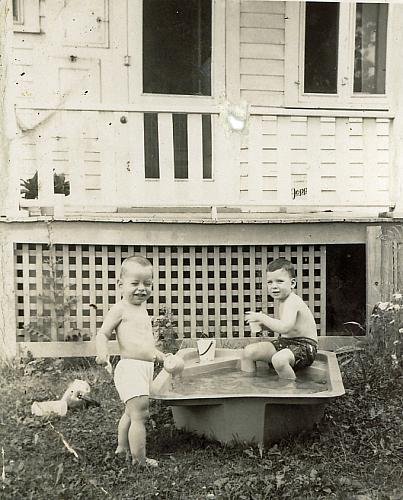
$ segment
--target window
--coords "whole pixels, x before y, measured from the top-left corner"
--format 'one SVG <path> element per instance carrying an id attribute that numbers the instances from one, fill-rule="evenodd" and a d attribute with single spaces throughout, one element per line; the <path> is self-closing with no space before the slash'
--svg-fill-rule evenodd
<path id="1" fill-rule="evenodd" d="M 143 5 L 143 92 L 148 93 L 210 96 L 211 92 L 211 62 L 212 40 L 212 5 L 211 0 L 144 0 Z"/>
<path id="2" fill-rule="evenodd" d="M 387 39 L 388 5 L 379 3 L 309 2 L 301 3 L 287 2 L 286 49 L 286 104 L 290 106 L 352 108 L 383 109 L 387 108 L 386 92 L 387 86 L 386 64 L 387 60 Z"/>
<path id="3" fill-rule="evenodd" d="M 40 21 L 39 0 L 13 0 L 12 3 L 14 30 L 16 32 L 40 33 Z"/>

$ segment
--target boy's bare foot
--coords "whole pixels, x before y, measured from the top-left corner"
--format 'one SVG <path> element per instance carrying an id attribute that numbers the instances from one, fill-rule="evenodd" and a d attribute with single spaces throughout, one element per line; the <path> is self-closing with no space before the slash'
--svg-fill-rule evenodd
<path id="1" fill-rule="evenodd" d="M 138 461 L 137 459 L 133 458 L 132 463 L 134 465 L 146 466 L 153 467 L 158 467 L 158 461 L 155 460 L 150 458 L 146 458 L 144 463 L 143 464 Z"/>
<path id="2" fill-rule="evenodd" d="M 115 455 L 120 456 L 126 456 L 129 451 L 130 451 L 129 448 L 121 447 L 123 446 L 118 446 L 115 451 Z"/>

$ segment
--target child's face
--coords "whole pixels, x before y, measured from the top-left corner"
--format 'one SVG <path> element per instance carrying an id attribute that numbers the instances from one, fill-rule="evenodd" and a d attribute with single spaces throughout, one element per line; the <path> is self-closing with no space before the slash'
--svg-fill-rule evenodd
<path id="1" fill-rule="evenodd" d="M 269 270 L 267 273 L 267 279 L 268 293 L 275 299 L 281 300 L 285 300 L 290 294 L 292 290 L 296 284 L 295 278 L 291 278 L 289 274 L 285 269 L 279 269 L 271 272 Z"/>
<path id="2" fill-rule="evenodd" d="M 139 305 L 146 301 L 150 297 L 152 290 L 152 268 L 149 266 L 145 267 L 137 263 L 129 263 L 127 266 L 119 283 L 123 298 L 133 305 Z"/>

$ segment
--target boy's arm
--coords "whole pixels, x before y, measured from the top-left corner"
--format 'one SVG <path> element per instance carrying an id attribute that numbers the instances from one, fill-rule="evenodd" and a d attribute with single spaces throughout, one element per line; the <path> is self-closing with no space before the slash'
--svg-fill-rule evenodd
<path id="1" fill-rule="evenodd" d="M 113 306 L 107 314 L 100 329 L 97 334 L 95 342 L 96 342 L 96 348 L 97 356 L 96 360 L 98 364 L 103 364 L 107 363 L 109 355 L 107 343 L 111 336 L 113 331 L 117 328 L 121 320 L 121 312 L 119 307 Z"/>
<path id="2" fill-rule="evenodd" d="M 295 326 L 298 312 L 298 308 L 290 301 L 286 301 L 283 306 L 282 317 L 281 319 L 276 319 L 269 316 L 261 312 L 260 313 L 254 312 L 246 312 L 248 322 L 257 321 L 271 330 L 279 334 L 286 334 L 292 330 Z"/>

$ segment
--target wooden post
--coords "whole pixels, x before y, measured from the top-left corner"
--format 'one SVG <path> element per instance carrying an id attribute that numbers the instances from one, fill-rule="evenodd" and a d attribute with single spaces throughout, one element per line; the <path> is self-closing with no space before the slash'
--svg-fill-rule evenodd
<path id="1" fill-rule="evenodd" d="M 381 226 L 369 226 L 367 229 L 366 256 L 367 266 L 367 297 L 366 301 L 367 305 L 367 319 L 369 318 L 372 312 L 374 305 L 382 299 L 383 280 L 381 275 L 382 263 L 381 259 L 382 251 L 381 230 Z"/>
<path id="2" fill-rule="evenodd" d="M 17 353 L 16 334 L 17 330 L 15 308 L 14 275 L 14 259 L 13 244 L 8 236 L 9 232 L 6 224 L 0 222 L 0 303 L 1 307 L 0 312 L 0 362 L 10 362 L 15 358 Z"/>
<path id="3" fill-rule="evenodd" d="M 403 64 L 403 52 L 401 49 L 403 42 L 403 32 L 401 28 L 403 21 L 403 4 L 389 5 L 391 24 L 391 36 L 388 42 L 390 50 L 389 65 L 395 69 L 389 72 L 395 76 L 389 84 L 391 96 L 392 109 L 394 113 L 394 117 L 392 131 L 392 141 L 393 147 L 392 151 L 391 166 L 392 173 L 391 178 L 391 185 L 390 189 L 391 205 L 395 205 L 394 215 L 398 217 L 403 216 L 403 97 L 401 89 L 402 72 Z"/>
<path id="4" fill-rule="evenodd" d="M 6 215 L 12 217 L 18 216 L 19 208 L 19 179 L 14 165 L 14 173 L 11 167 L 10 158 L 10 148 L 11 140 L 16 134 L 16 123 L 13 105 L 14 89 L 15 85 L 11 81 L 10 77 L 12 62 L 12 43 L 13 29 L 12 2 L 8 0 L 0 0 L 0 52 L 1 56 L 0 65 L 0 172 L 1 176 L 0 191 L 0 215 Z"/>

